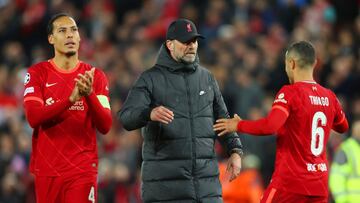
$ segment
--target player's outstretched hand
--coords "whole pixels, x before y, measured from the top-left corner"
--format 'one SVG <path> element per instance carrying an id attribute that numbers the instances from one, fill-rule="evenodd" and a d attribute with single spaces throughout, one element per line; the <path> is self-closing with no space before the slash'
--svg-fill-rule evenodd
<path id="1" fill-rule="evenodd" d="M 84 75 L 82 74 L 78 74 L 78 78 L 75 78 L 76 84 L 76 85 L 79 89 L 80 93 L 82 96 L 86 96 L 90 95 L 93 89 L 93 85 L 94 75 L 95 68 L 93 68 L 89 71 L 86 71 Z"/>
<path id="2" fill-rule="evenodd" d="M 169 124 L 174 118 L 174 113 L 170 110 L 163 106 L 159 106 L 155 108 L 151 111 L 150 117 L 152 121 L 157 121 L 165 124 Z"/>
<path id="3" fill-rule="evenodd" d="M 221 136 L 228 133 L 235 132 L 237 131 L 237 128 L 238 122 L 242 120 L 236 113 L 234 116 L 234 118 L 228 119 L 219 119 L 217 120 L 215 125 L 213 125 L 213 127 L 214 131 L 218 132 L 218 136 Z"/>

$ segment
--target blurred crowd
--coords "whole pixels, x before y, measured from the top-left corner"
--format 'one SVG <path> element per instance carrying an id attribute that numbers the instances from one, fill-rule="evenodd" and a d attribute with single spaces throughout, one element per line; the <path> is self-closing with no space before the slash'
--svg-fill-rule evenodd
<path id="1" fill-rule="evenodd" d="M 274 95 L 283 85 L 288 83 L 284 67 L 284 49 L 293 41 L 310 40 L 316 48 L 318 59 L 314 75 L 317 82 L 333 90 L 340 99 L 350 123 L 360 118 L 360 2 L 356 0 L 186 0 L 57 0 L 0 0 L 0 199 L 0 203 L 34 203 L 33 176 L 28 172 L 32 130 L 26 122 L 22 106 L 23 90 L 23 79 L 27 69 L 32 64 L 49 59 L 53 56 L 52 47 L 47 43 L 46 26 L 51 16 L 59 12 L 67 12 L 77 20 L 81 36 L 80 59 L 103 69 L 107 75 L 110 83 L 111 106 L 114 118 L 124 102 L 131 86 L 139 74 L 154 64 L 159 47 L 163 43 L 167 27 L 171 21 L 180 17 L 191 19 L 198 27 L 199 32 L 207 38 L 199 41 L 199 50 L 200 62 L 214 74 L 218 82 L 231 115 L 235 113 L 246 119 L 255 119 L 264 116 L 271 107 Z M 119 123 L 114 119 L 113 128 L 107 135 L 98 134 L 99 164 L 99 202 L 112 203 L 140 202 L 140 177 L 142 136 L 139 131 L 126 132 Z M 268 184 L 273 169 L 275 152 L 275 137 L 254 138 L 247 135 L 241 135 L 247 157 L 243 164 L 245 174 L 246 170 L 255 170 L 256 174 L 243 187 L 251 187 L 256 185 L 256 191 Z M 333 133 L 328 148 L 330 160 L 338 145 L 347 135 L 337 135 Z M 222 177 L 224 193 L 229 193 L 226 181 Z M 220 165 L 225 157 L 219 155 Z M 218 150 L 220 155 L 222 151 L 219 145 Z"/>

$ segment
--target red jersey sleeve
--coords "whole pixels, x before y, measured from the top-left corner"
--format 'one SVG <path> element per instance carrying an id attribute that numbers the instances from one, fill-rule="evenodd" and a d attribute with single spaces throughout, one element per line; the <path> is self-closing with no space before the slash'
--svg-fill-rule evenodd
<path id="1" fill-rule="evenodd" d="M 109 93 L 108 82 L 107 78 L 105 74 L 102 70 L 98 69 L 96 69 L 94 77 L 94 91 L 96 95 L 103 95 L 107 97 L 109 101 Z"/>
<path id="2" fill-rule="evenodd" d="M 266 117 L 255 121 L 248 121 L 244 120 L 239 122 L 237 128 L 239 132 L 241 132 L 256 135 L 270 135 L 276 133 L 282 126 L 286 121 L 289 115 L 290 109 L 290 103 L 292 99 L 293 95 L 293 91 L 289 90 L 289 86 L 285 86 L 277 93 L 276 98 L 273 103 L 272 109 Z"/>
<path id="3" fill-rule="evenodd" d="M 25 114 L 28 121 L 31 127 L 35 128 L 44 123 L 52 119 L 63 112 L 72 105 L 72 104 L 68 98 L 66 98 L 50 106 L 46 105 L 43 99 L 42 90 L 42 82 L 40 74 L 41 74 L 40 69 L 30 68 L 24 79 L 25 88 L 24 91 L 24 104 Z"/>
<path id="4" fill-rule="evenodd" d="M 25 85 L 24 92 L 24 103 L 27 101 L 31 101 L 29 100 L 40 102 L 38 103 L 44 104 L 41 87 L 42 87 L 41 81 L 41 77 L 39 71 L 38 73 L 34 67 L 33 68 L 29 68 L 29 69 L 25 76 L 24 81 L 24 87 Z"/>
<path id="5" fill-rule="evenodd" d="M 289 87 L 292 87 L 287 85 L 283 87 L 282 87 L 278 93 L 277 94 L 273 103 L 273 104 L 272 108 L 276 108 L 282 111 L 288 116 L 291 109 L 290 110 L 291 103 L 295 94 L 294 95 L 294 90 L 293 90 Z"/>
<path id="6" fill-rule="evenodd" d="M 343 133 L 347 131 L 349 127 L 348 124 L 348 122 L 345 115 L 343 111 L 340 103 L 335 94 L 331 92 L 334 98 L 335 102 L 335 115 L 332 129 L 340 133 Z"/>
<path id="7" fill-rule="evenodd" d="M 93 91 L 90 95 L 86 97 L 86 100 L 88 104 L 91 111 L 92 119 L 95 124 L 96 128 L 103 134 L 105 134 L 110 130 L 112 122 L 109 99 L 109 93 L 108 82 L 104 72 L 99 69 L 96 69 L 94 74 L 94 78 Z"/>
<path id="8" fill-rule="evenodd" d="M 288 116 L 285 112 L 277 108 L 272 108 L 270 112 L 267 117 L 253 121 L 243 120 L 239 122 L 237 127 L 238 131 L 238 132 L 249 133 L 247 134 L 258 135 L 270 135 L 276 133 L 285 122 Z"/>

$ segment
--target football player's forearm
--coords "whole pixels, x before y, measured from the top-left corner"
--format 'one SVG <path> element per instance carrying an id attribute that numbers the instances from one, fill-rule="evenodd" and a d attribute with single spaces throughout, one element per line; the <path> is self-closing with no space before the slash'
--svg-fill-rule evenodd
<path id="1" fill-rule="evenodd" d="M 45 106 L 38 101 L 31 100 L 24 102 L 25 112 L 25 114 L 30 126 L 33 128 L 35 128 L 44 123 L 47 122 L 52 119 L 59 115 L 71 106 L 72 104 L 69 99 L 65 99 L 48 106 Z"/>
<path id="2" fill-rule="evenodd" d="M 335 124 L 334 124 L 332 129 L 339 133 L 343 133 L 347 131 L 349 127 L 347 119 L 345 117 L 344 115 L 344 117 L 339 123 Z"/>
<path id="3" fill-rule="evenodd" d="M 252 121 L 244 120 L 239 122 L 237 128 L 239 133 L 240 132 L 255 135 L 268 135 L 275 134 L 285 122 L 287 118 L 287 116 L 284 112 L 280 110 L 275 108 L 276 109 L 273 108 L 267 117 L 258 120 Z"/>
<path id="4" fill-rule="evenodd" d="M 92 119 L 96 126 L 97 130 L 103 134 L 105 134 L 110 130 L 112 123 L 112 118 L 111 113 L 110 106 L 111 105 L 107 104 L 105 106 L 101 104 L 96 94 L 95 93 L 91 93 L 90 95 L 86 97 L 87 102 L 91 112 L 89 113 L 92 115 Z"/>

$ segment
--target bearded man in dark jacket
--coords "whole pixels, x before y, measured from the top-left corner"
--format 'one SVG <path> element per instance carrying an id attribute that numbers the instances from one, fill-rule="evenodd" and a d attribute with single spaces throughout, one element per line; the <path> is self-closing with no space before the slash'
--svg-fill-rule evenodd
<path id="1" fill-rule="evenodd" d="M 214 147 L 217 138 L 224 147 L 230 156 L 228 163 L 228 170 L 231 180 L 235 179 L 240 172 L 241 164 L 242 145 L 237 134 L 231 134 L 227 136 L 218 137 L 212 127 L 217 118 L 229 118 L 228 112 L 214 76 L 206 69 L 200 66 L 197 54 L 198 38 L 204 38 L 198 33 L 194 23 L 186 19 L 178 19 L 170 24 L 167 33 L 167 40 L 162 46 L 155 66 L 142 73 L 131 90 L 119 114 L 119 118 L 126 130 L 133 130 L 144 127 L 142 131 L 144 139 L 142 153 L 143 158 L 142 169 L 142 197 L 144 202 L 222 202 L 222 195 L 217 159 Z"/>

